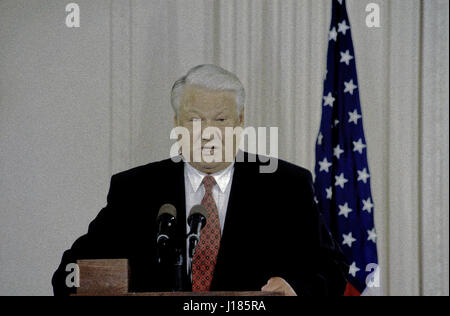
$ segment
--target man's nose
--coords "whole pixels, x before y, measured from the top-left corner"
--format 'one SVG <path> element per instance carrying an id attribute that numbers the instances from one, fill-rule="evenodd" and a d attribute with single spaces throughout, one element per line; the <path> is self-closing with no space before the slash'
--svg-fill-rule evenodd
<path id="1" fill-rule="evenodd" d="M 208 127 L 214 127 L 214 121 L 211 119 L 206 119 L 202 121 L 203 127 L 202 125 L 202 129 L 204 129 Z"/>
<path id="2" fill-rule="evenodd" d="M 212 140 L 213 136 L 211 133 L 205 133 L 205 130 L 209 127 L 213 127 L 209 124 L 204 124 L 206 125 L 202 126 L 202 130 L 201 135 L 202 140 L 207 141 L 208 141 Z"/>
<path id="3" fill-rule="evenodd" d="M 206 120 L 206 119 L 202 121 L 202 127 L 201 125 L 202 133 L 203 135 L 203 132 L 206 128 L 211 127 L 216 127 L 216 125 L 215 125 L 213 120 L 210 119 Z"/>
<path id="4" fill-rule="evenodd" d="M 202 134 L 201 132 L 202 138 L 203 140 L 207 140 L 208 141 L 213 139 L 214 138 L 212 134 L 213 133 L 204 133 L 204 130 L 208 128 L 208 127 L 212 127 L 215 128 L 215 133 L 213 134 L 220 134 L 220 129 L 217 125 L 215 121 L 216 120 L 209 119 L 211 120 L 206 120 L 202 121 Z M 219 136 L 220 138 L 220 135 L 216 135 Z"/>

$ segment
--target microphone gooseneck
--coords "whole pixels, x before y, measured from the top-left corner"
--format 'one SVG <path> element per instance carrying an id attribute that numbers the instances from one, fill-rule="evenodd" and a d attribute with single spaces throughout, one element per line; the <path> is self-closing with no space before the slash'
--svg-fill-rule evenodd
<path id="1" fill-rule="evenodd" d="M 202 228 L 206 225 L 208 215 L 207 211 L 203 205 L 196 205 L 192 207 L 192 208 L 188 217 L 188 224 L 190 227 L 190 231 L 187 237 L 189 246 L 189 258 L 192 259 L 194 255 L 195 249 L 200 241 L 201 233 Z"/>
<path id="2" fill-rule="evenodd" d="M 176 209 L 173 205 L 169 204 L 165 204 L 160 207 L 156 222 L 157 224 L 157 233 L 156 240 L 158 252 L 158 260 L 161 260 L 161 256 L 164 252 L 168 251 L 171 247 L 174 241 L 175 237 L 175 229 L 177 220 L 176 215 Z"/>
<path id="3" fill-rule="evenodd" d="M 165 204 L 161 206 L 156 219 L 157 229 L 156 242 L 157 258 L 159 273 L 161 273 L 163 282 L 160 286 L 161 291 L 181 291 L 183 288 L 183 275 L 182 271 L 184 259 L 180 248 L 176 248 L 176 235 L 177 215 L 176 208 L 170 204 Z"/>

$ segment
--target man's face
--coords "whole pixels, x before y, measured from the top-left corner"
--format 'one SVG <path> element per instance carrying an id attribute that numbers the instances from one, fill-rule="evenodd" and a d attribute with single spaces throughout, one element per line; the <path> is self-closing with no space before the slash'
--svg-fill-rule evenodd
<path id="1" fill-rule="evenodd" d="M 214 91 L 199 86 L 191 85 L 186 85 L 180 100 L 180 106 L 179 115 L 175 117 L 175 125 L 184 127 L 189 130 L 191 138 L 191 153 L 190 162 L 196 169 L 208 174 L 215 173 L 228 167 L 232 162 L 225 162 L 225 128 L 229 127 L 233 128 L 238 127 L 243 127 L 244 118 L 243 111 L 238 115 L 234 92 L 228 91 Z M 222 152 L 222 162 L 205 162 L 203 158 L 208 155 L 214 156 L 217 150 Z M 194 162 L 193 155 L 195 148 L 201 148 L 202 157 L 201 162 Z M 214 127 L 218 129 L 216 134 L 205 135 L 204 130 L 208 127 Z M 235 154 L 238 147 L 237 139 L 234 137 L 230 144 L 233 144 L 233 154 Z M 200 133 L 194 134 L 194 122 L 198 125 L 201 121 L 201 129 Z M 211 142 L 214 138 L 216 141 L 215 145 L 211 147 Z"/>

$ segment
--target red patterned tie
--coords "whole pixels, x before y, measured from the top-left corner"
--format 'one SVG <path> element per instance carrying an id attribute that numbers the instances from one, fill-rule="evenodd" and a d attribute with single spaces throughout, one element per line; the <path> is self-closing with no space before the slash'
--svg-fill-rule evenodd
<path id="1" fill-rule="evenodd" d="M 213 198 L 212 191 L 213 186 L 216 184 L 215 179 L 211 176 L 205 176 L 202 182 L 205 188 L 205 194 L 202 200 L 201 204 L 205 207 L 208 212 L 208 216 L 206 225 L 201 231 L 200 241 L 196 248 L 193 259 L 192 268 L 192 291 L 197 292 L 202 292 L 209 291 L 214 272 L 220 245 L 221 232 L 219 216 L 216 204 Z"/>

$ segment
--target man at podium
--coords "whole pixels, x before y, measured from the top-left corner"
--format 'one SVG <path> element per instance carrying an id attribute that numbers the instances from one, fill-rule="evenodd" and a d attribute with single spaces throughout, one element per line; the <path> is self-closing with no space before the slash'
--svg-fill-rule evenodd
<path id="1" fill-rule="evenodd" d="M 170 290 L 172 279 L 161 266 L 159 238 L 169 238 L 160 232 L 159 213 L 162 205 L 171 205 L 176 222 L 171 245 L 179 251 L 182 274 L 179 278 L 179 290 L 199 292 L 212 291 L 277 291 L 287 295 L 342 295 L 345 289 L 348 267 L 344 257 L 322 221 L 314 196 L 311 173 L 305 169 L 282 160 L 255 155 L 239 150 L 239 136 L 226 134 L 226 129 L 244 127 L 244 87 L 235 75 L 215 65 L 202 65 L 193 68 L 173 85 L 171 96 L 175 125 L 189 134 L 189 141 L 183 144 L 179 156 L 142 166 L 117 174 L 112 177 L 106 206 L 90 224 L 87 234 L 79 238 L 64 254 L 61 263 L 52 280 L 55 295 L 73 294 L 77 290 L 66 285 L 66 266 L 82 259 L 98 259 L 127 258 L 130 265 L 130 292 L 149 292 Z M 189 216 L 196 206 L 203 210 L 204 223 L 200 228 L 195 248 L 191 249 L 187 236 L 193 229 Z M 200 152 L 200 159 L 194 156 Z"/>

